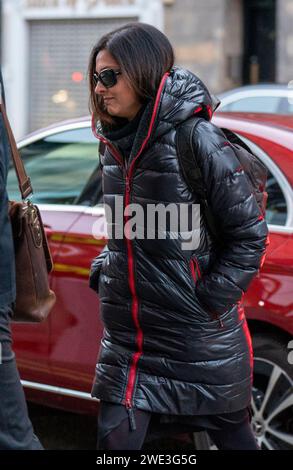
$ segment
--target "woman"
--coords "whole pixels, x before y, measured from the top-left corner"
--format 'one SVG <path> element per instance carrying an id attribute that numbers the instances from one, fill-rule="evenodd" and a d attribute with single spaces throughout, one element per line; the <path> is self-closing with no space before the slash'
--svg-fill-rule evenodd
<path id="1" fill-rule="evenodd" d="M 220 249 L 212 238 L 201 215 L 199 247 L 187 250 L 182 248 L 182 236 L 173 237 L 172 227 L 167 224 L 164 239 L 157 237 L 132 237 L 129 226 L 130 214 L 126 212 L 122 221 L 114 218 L 110 226 L 113 232 L 105 249 L 92 263 L 90 286 L 99 293 L 104 330 L 92 393 L 101 400 L 99 419 L 99 449 L 141 449 L 148 429 L 174 429 L 178 432 L 205 428 L 220 449 L 258 449 L 249 424 L 249 405 L 251 398 L 252 360 L 251 342 L 241 302 L 242 295 L 257 272 L 265 249 L 267 228 L 234 153 L 220 130 L 210 123 L 212 99 L 204 84 L 191 72 L 174 66 L 173 50 L 166 36 L 150 25 L 133 22 L 104 36 L 92 50 L 89 67 L 91 109 L 93 113 L 93 132 L 106 145 L 102 160 L 104 201 L 114 215 L 117 196 L 123 197 L 124 208 L 134 203 L 143 208 L 145 215 L 150 204 L 183 204 L 189 207 L 200 202 L 198 196 L 189 190 L 179 167 L 176 143 L 177 127 L 193 117 L 201 117 L 194 131 L 192 145 L 200 166 L 208 193 L 209 204 L 225 245 Z"/>

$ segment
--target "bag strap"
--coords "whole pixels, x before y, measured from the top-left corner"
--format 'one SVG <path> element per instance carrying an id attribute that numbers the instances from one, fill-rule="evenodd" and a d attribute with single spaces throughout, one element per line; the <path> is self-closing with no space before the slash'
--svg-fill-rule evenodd
<path id="1" fill-rule="evenodd" d="M 103 141 L 99 141 L 99 168 L 101 172 L 103 169 L 102 161 L 101 161 L 103 156 L 104 156 L 106 149 L 106 145 Z"/>
<path id="2" fill-rule="evenodd" d="M 33 193 L 33 189 L 32 188 L 30 179 L 27 175 L 20 155 L 18 150 L 12 130 L 7 116 L 4 104 L 2 98 L 2 86 L 0 82 L 0 111 L 2 114 L 4 123 L 7 133 L 12 155 L 13 162 L 18 180 L 20 192 L 23 200 L 27 199 L 29 195 Z"/>
<path id="3" fill-rule="evenodd" d="M 222 243 L 220 239 L 218 231 L 216 227 L 216 222 L 209 205 L 207 189 L 205 185 L 201 170 L 198 164 L 197 158 L 194 151 L 193 138 L 194 130 L 201 118 L 193 117 L 179 126 L 178 126 L 176 134 L 176 147 L 178 151 L 179 162 L 181 167 L 182 172 L 189 189 L 199 197 L 201 206 L 203 210 L 205 220 L 212 235 L 218 242 L 220 244 Z M 191 167 L 190 163 L 191 157 L 193 166 Z"/>

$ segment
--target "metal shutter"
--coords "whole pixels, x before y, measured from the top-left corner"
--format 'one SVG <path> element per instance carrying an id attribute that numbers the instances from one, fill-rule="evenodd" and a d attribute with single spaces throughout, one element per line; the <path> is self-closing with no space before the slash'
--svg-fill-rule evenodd
<path id="1" fill-rule="evenodd" d="M 100 37 L 111 30 L 131 21 L 136 21 L 138 18 L 112 18 L 108 19 L 96 19 L 92 20 L 82 19 L 78 20 L 30 21 L 30 51 L 29 110 L 29 132 L 65 119 L 88 115 L 88 95 L 87 74 L 88 60 L 92 48 Z M 83 81 L 72 81 L 72 75 L 75 71 L 83 74 Z"/>

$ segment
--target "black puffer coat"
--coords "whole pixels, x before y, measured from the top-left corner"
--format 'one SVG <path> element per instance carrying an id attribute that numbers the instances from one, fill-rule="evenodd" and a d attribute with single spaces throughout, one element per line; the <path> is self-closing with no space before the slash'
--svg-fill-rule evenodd
<path id="1" fill-rule="evenodd" d="M 267 226 L 250 191 L 246 178 L 234 153 L 220 130 L 209 122 L 212 104 L 210 94 L 200 80 L 190 72 L 174 67 L 162 80 L 155 101 L 149 103 L 142 116 L 127 166 L 113 143 L 106 140 L 100 129 L 96 136 L 108 145 L 103 160 L 103 178 L 104 202 L 114 210 L 115 195 L 123 196 L 125 205 L 138 203 L 146 210 L 147 204 L 197 204 L 200 200 L 188 188 L 181 173 L 175 144 L 176 126 L 196 114 L 202 117 L 194 132 L 193 143 L 208 191 L 210 206 L 216 218 L 220 234 L 225 243 L 224 248 L 215 247 L 205 223 L 201 218 L 200 246 L 195 250 L 182 250 L 182 237 L 172 239 L 169 226 L 166 239 L 117 239 L 114 235 L 101 255 L 92 262 L 90 285 L 99 292 L 102 317 L 105 328 L 97 365 L 92 395 L 104 400 L 125 405 L 130 410 L 134 407 L 162 414 L 193 415 L 216 414 L 240 410 L 249 404 L 251 396 L 252 358 L 251 342 L 241 302 L 243 295 L 259 268 L 266 246 Z M 120 223 L 114 219 L 113 226 Z"/>

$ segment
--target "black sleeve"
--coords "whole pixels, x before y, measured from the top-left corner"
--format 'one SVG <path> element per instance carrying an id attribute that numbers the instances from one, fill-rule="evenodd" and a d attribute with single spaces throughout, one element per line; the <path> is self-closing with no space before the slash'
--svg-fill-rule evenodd
<path id="1" fill-rule="evenodd" d="M 92 260 L 89 278 L 89 287 L 98 293 L 99 283 L 99 278 L 102 265 L 104 260 L 108 254 L 109 252 L 108 247 L 106 244 L 104 248 L 101 252 L 97 257 Z"/>
<path id="2" fill-rule="evenodd" d="M 212 313 L 221 314 L 228 310 L 241 299 L 242 295 L 247 289 L 259 269 L 266 250 L 268 230 L 267 225 L 261 214 L 254 196 L 251 192 L 247 178 L 231 146 L 220 129 L 206 121 L 201 121 L 195 128 L 193 138 L 194 149 L 198 157 L 198 161 L 208 193 L 209 204 L 219 230 L 219 234 L 224 243 L 219 255 L 210 272 L 202 277 L 197 286 L 197 295 Z"/>
<path id="3" fill-rule="evenodd" d="M 4 124 L 1 113 L 0 114 L 0 199 L 4 193 L 6 184 L 6 176 L 7 170 L 6 166 L 7 157 L 5 153 L 6 151 L 7 153 L 7 145 L 6 134 L 4 126 Z"/>

